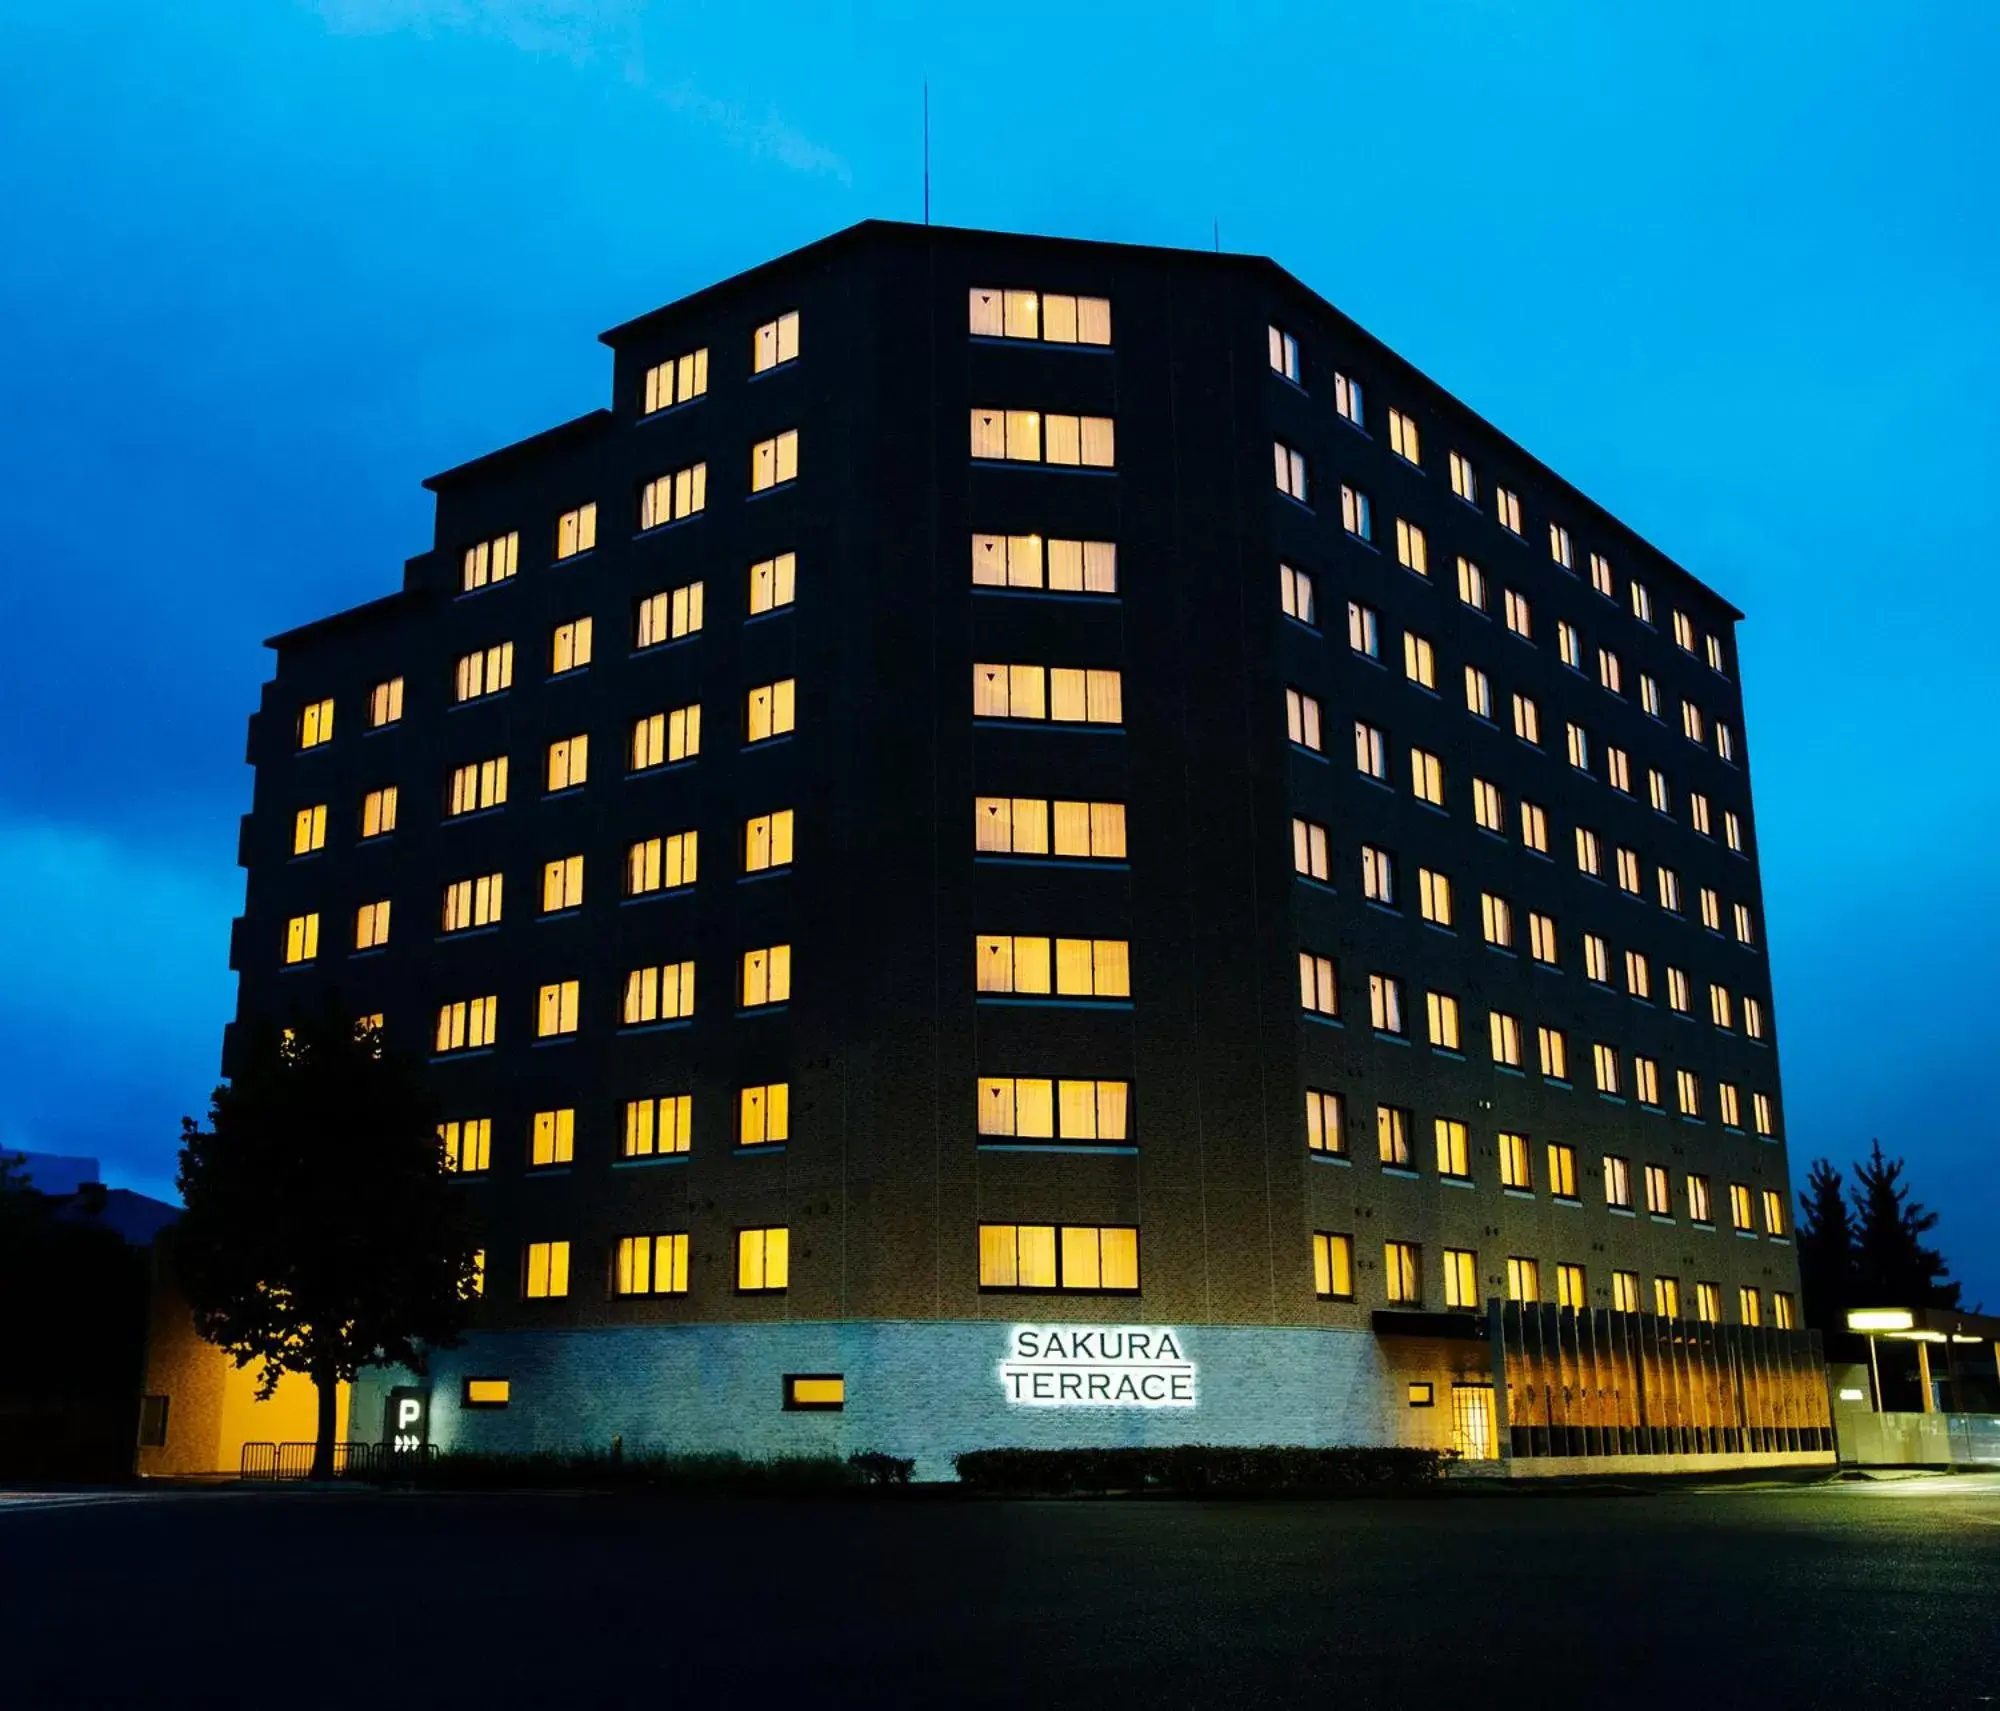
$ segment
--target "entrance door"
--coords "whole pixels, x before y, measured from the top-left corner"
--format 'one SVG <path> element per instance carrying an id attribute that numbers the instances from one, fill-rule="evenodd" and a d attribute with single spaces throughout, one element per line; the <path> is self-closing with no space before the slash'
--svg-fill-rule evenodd
<path id="1" fill-rule="evenodd" d="M 1454 1445 L 1462 1459 L 1483 1461 L 1494 1459 L 1494 1393 L 1491 1385 L 1456 1385 L 1453 1391 L 1453 1425 Z"/>

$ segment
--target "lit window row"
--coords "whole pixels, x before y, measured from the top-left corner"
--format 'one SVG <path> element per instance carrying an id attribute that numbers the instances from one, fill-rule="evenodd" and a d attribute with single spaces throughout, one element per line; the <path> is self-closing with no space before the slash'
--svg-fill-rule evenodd
<path id="1" fill-rule="evenodd" d="M 1029 664 L 976 663 L 973 668 L 973 717 L 1021 721 L 1047 721 L 1115 726 L 1122 723 L 1122 678 L 1117 670 L 1052 667 Z"/>
<path id="2" fill-rule="evenodd" d="M 972 537 L 972 583 L 977 586 L 1113 595 L 1118 592 L 1116 546 L 1109 542 L 1043 537 L 1037 534 L 1005 535 L 975 533 Z"/>
<path id="3" fill-rule="evenodd" d="M 1111 308 L 1108 299 L 1030 290 L 974 286 L 969 293 L 969 331 L 972 336 L 1059 344 L 1109 346 L 1111 342 Z"/>
<path id="4" fill-rule="evenodd" d="M 970 455 L 977 460 L 1017 462 L 1060 467 L 1114 468 L 1115 464 L 1115 430 L 1112 418 L 1026 410 L 973 407 L 970 412 Z"/>

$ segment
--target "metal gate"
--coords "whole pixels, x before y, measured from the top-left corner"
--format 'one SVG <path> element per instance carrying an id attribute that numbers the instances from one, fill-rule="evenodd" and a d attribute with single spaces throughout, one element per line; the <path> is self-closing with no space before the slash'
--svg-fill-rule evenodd
<path id="1" fill-rule="evenodd" d="M 1492 1460 L 1495 1456 L 1494 1391 L 1492 1386 L 1480 1384 L 1458 1384 L 1453 1387 L 1453 1439 L 1455 1448 L 1462 1459 L 1470 1461 Z"/>

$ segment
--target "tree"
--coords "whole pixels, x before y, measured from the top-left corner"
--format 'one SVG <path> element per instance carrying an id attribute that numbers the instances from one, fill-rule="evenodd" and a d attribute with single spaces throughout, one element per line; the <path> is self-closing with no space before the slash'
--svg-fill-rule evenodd
<path id="1" fill-rule="evenodd" d="M 369 1366 L 398 1365 L 424 1371 L 427 1349 L 454 1346 L 477 1293 L 479 1259 L 446 1163 L 430 1097 L 411 1066 L 383 1049 L 377 1032 L 353 1028 L 331 998 L 323 1013 L 290 1029 L 252 1028 L 239 1073 L 213 1094 L 208 1131 L 185 1117 L 178 1183 L 188 1209 L 175 1234 L 176 1269 L 201 1335 L 225 1350 L 239 1367 L 263 1361 L 258 1396 L 268 1398 L 285 1371 L 307 1375 L 319 1393 L 313 1478 L 331 1477 L 338 1387 Z"/>
<path id="2" fill-rule="evenodd" d="M 1797 1228 L 1797 1247 L 1807 1323 L 1827 1334 L 1845 1332 L 1845 1313 L 1854 1302 L 1855 1270 L 1855 1236 L 1843 1189 L 1843 1178 L 1827 1159 L 1821 1157 L 1811 1165 L 1806 1190 L 1799 1195 L 1801 1214 Z"/>
<path id="3" fill-rule="evenodd" d="M 1921 1240 L 1938 1222 L 1938 1215 L 1909 1199 L 1909 1189 L 1901 1181 L 1906 1161 L 1885 1158 L 1878 1139 L 1873 1141 L 1870 1160 L 1856 1164 L 1852 1197 L 1858 1225 L 1855 1247 L 1855 1284 L 1858 1300 L 1867 1305 L 1959 1307 L 1961 1284 L 1948 1280 L 1948 1264 L 1938 1251 Z"/>

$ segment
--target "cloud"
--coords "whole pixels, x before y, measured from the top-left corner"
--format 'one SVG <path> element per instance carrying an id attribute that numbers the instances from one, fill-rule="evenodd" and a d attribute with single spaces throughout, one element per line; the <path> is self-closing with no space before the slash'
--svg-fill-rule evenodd
<path id="1" fill-rule="evenodd" d="M 427 38 L 456 33 L 500 40 L 525 53 L 563 58 L 580 67 L 600 61 L 615 61 L 626 84 L 653 97 L 672 112 L 711 130 L 730 146 L 798 173 L 835 179 L 844 186 L 852 186 L 851 169 L 838 153 L 810 138 L 769 108 L 759 117 L 684 80 L 669 84 L 656 84 L 647 66 L 642 5 L 635 0 L 308 0 L 332 33 L 352 35 L 414 34 Z"/>

